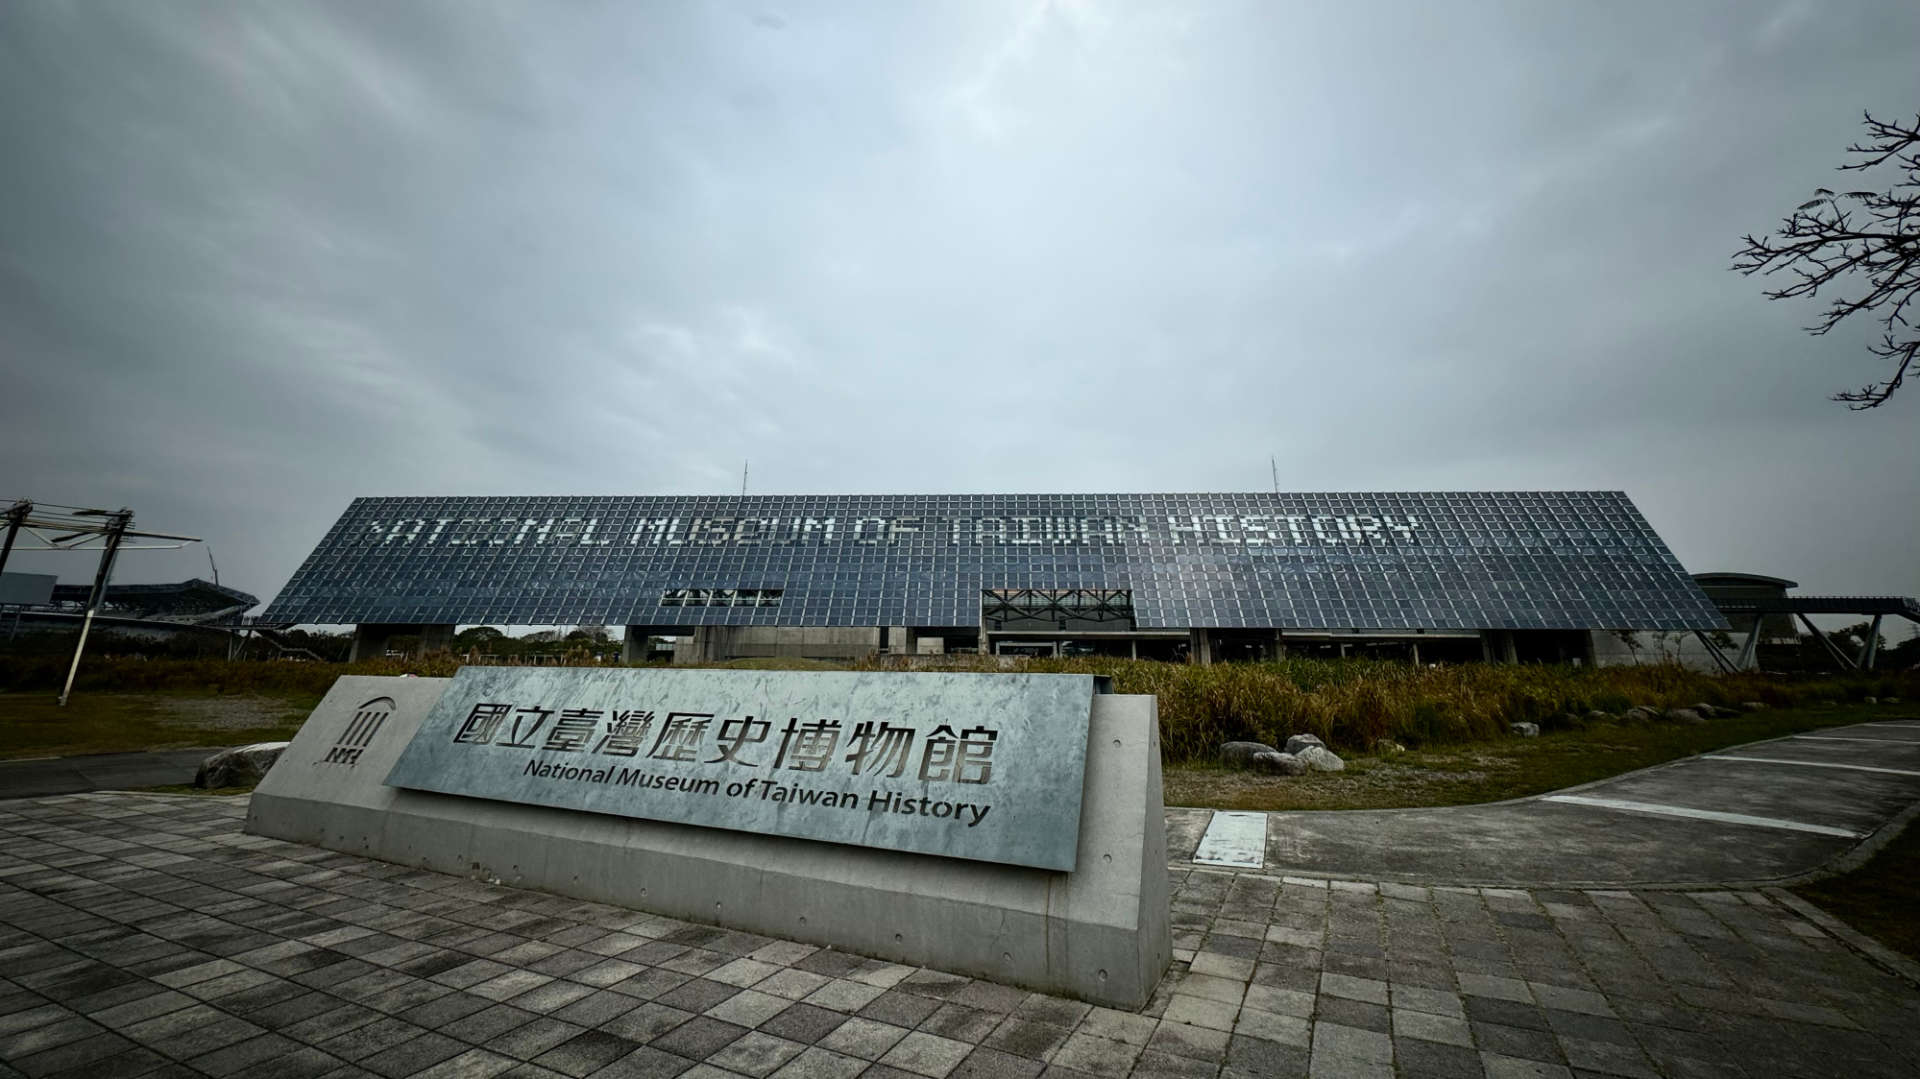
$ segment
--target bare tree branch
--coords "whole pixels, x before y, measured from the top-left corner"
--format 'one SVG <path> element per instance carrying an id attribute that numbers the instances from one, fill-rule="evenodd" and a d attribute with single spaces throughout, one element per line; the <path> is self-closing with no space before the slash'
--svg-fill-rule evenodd
<path id="1" fill-rule="evenodd" d="M 1920 113 L 1910 125 L 1881 121 L 1866 113 L 1867 139 L 1847 148 L 1858 159 L 1838 167 L 1842 171 L 1864 171 L 1890 162 L 1906 175 L 1883 192 L 1861 189 L 1839 193 L 1822 187 L 1784 219 L 1775 234 L 1766 237 L 1744 236 L 1731 267 L 1744 275 L 1770 276 L 1784 271 L 1791 280 L 1762 294 L 1774 300 L 1816 296 L 1828 286 L 1853 288 L 1853 294 L 1832 299 L 1806 332 L 1823 336 L 1853 314 L 1870 311 L 1882 327 L 1882 342 L 1868 347 L 1869 353 L 1894 364 L 1890 378 L 1832 396 L 1857 411 L 1885 404 L 1920 360 L 1920 334 L 1908 319 L 1920 290 Z"/>

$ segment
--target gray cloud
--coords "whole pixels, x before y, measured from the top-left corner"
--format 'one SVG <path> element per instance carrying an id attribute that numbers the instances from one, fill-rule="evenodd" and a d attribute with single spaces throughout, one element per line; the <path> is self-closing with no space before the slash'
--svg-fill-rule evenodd
<path id="1" fill-rule="evenodd" d="M 1804 337 L 1810 310 L 1769 303 L 1725 266 L 1740 233 L 1767 228 L 1837 165 L 1864 108 L 1899 116 L 1920 106 L 1912 5 L 1401 5 L 1361 11 L 1243 5 L 1056 3 L 900 5 L 175 4 L 12 4 L 0 9 L 0 450 L 10 495 L 137 508 L 144 523 L 209 536 L 229 582 L 269 596 L 354 494 L 638 493 L 734 490 L 745 457 L 759 492 L 1262 488 L 1273 453 L 1288 488 L 1625 488 L 1691 567 L 1777 572 L 1823 590 L 1919 592 L 1915 399 L 1851 416 L 1824 395 L 1880 377 L 1856 332 Z M 127 560 L 126 580 L 197 573 L 201 553 Z"/>

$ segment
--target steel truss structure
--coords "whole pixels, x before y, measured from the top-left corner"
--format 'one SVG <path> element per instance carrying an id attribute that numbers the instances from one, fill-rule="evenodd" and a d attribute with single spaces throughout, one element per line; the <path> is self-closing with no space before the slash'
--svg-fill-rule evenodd
<path id="1" fill-rule="evenodd" d="M 1787 615 L 1796 617 L 1842 671 L 1872 670 L 1877 658 L 1880 628 L 1889 614 L 1920 624 L 1920 602 L 1908 596 L 1797 596 L 1765 600 L 1720 602 L 1719 607 L 1735 625 L 1751 617 L 1751 626 L 1736 656 L 1731 656 L 1703 632 L 1698 635 L 1717 664 L 1727 672 L 1755 669 L 1758 665 L 1757 650 L 1767 615 Z M 1849 656 L 1809 619 L 1810 614 L 1831 614 L 1870 617 L 1870 626 L 1858 654 Z"/>
<path id="2" fill-rule="evenodd" d="M 78 640 L 58 702 L 63 707 L 67 703 L 88 636 L 98 613 L 119 551 L 126 549 L 176 549 L 187 543 L 200 542 L 198 538 L 132 529 L 134 515 L 131 509 L 108 510 L 41 503 L 19 498 L 5 511 L 6 529 L 4 541 L 0 543 L 0 572 L 23 532 L 39 546 L 19 547 L 23 550 L 99 551 L 100 557 L 94 580 L 88 591 Z M 152 544 L 126 544 L 129 538 L 170 541 Z"/>
<path id="3" fill-rule="evenodd" d="M 989 628 L 996 630 L 1015 628 L 1022 622 L 1037 622 L 1064 629 L 1071 623 L 1091 623 L 1104 630 L 1129 630 L 1134 628 L 1134 609 L 1131 589 L 988 589 L 983 592 L 983 616 Z"/>

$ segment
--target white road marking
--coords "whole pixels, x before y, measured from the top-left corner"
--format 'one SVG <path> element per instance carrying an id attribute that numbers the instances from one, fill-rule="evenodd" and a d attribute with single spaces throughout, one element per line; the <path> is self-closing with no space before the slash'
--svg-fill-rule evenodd
<path id="1" fill-rule="evenodd" d="M 1860 726 L 1891 727 L 1906 729 L 1920 729 L 1920 723 L 1912 722 L 1866 722 L 1859 724 Z"/>
<path id="2" fill-rule="evenodd" d="M 1834 736 L 1795 735 L 1790 737 L 1806 740 L 1846 742 L 1858 742 L 1915 746 L 1920 746 L 1920 739 L 1877 738 Z"/>
<path id="3" fill-rule="evenodd" d="M 1542 800 L 1649 814 L 1789 830 L 1845 838 L 1862 838 L 1866 833 L 1781 819 L 1697 809 L 1628 800 L 1571 795 L 1550 795 Z"/>
<path id="4" fill-rule="evenodd" d="M 1821 762 L 1792 759 L 1761 758 L 1719 754 L 1704 755 L 1704 759 L 1738 761 L 1850 770 L 1920 777 L 1920 771 L 1831 762 Z"/>
<path id="5" fill-rule="evenodd" d="M 1264 867 L 1267 815 L 1261 812 L 1243 812 L 1215 811 L 1193 857 L 1194 863 L 1258 869 Z"/>

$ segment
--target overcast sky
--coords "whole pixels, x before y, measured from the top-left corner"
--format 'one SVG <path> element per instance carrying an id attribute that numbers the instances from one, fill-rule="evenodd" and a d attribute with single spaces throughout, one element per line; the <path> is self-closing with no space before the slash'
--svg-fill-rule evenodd
<path id="1" fill-rule="evenodd" d="M 1764 301 L 1760 283 L 1725 269 L 1742 233 L 1769 229 L 1841 163 L 1864 110 L 1899 119 L 1920 111 L 1920 4 L 1868 3 L 1431 4 L 1121 3 L 214 3 L 14 0 L 0 5 L 0 497 L 135 509 L 141 525 L 208 537 L 225 583 L 271 598 L 354 495 L 735 493 L 747 458 L 755 493 L 1263 490 L 1275 455 L 1283 489 L 1625 489 L 1691 571 L 1733 569 L 1792 577 L 1814 591 L 1920 594 L 1920 384 L 1860 415 L 1826 397 L 1885 377 L 1862 324 L 1810 339 L 1811 304 Z M 117 580 L 175 580 L 207 572 L 201 550 L 126 555 Z M 12 566 L 87 579 L 91 558 L 41 555 Z"/>

